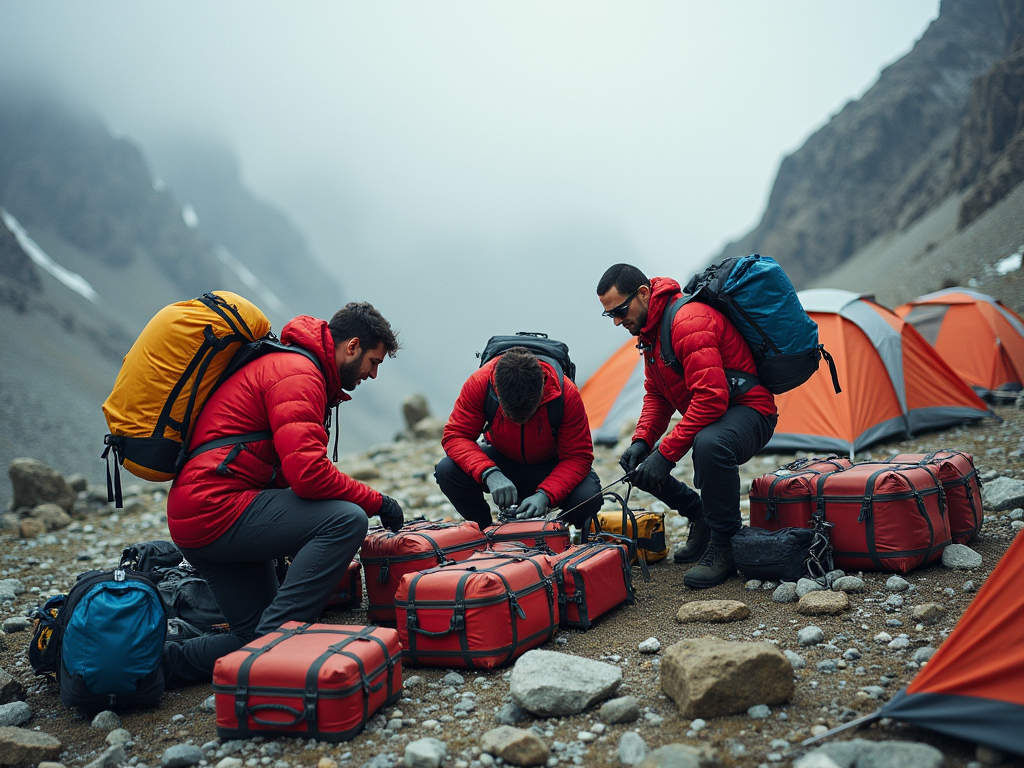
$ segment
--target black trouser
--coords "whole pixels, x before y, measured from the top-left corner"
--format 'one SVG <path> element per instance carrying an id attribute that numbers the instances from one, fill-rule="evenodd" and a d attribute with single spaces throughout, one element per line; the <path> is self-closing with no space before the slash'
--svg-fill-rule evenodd
<path id="1" fill-rule="evenodd" d="M 484 496 L 487 489 L 486 484 L 476 482 L 471 475 L 460 468 L 453 460 L 446 456 L 436 465 L 434 474 L 437 484 L 463 518 L 477 523 L 483 528 L 493 523 L 490 506 Z M 490 446 L 485 444 L 482 449 L 495 463 L 503 474 L 516 486 L 519 501 L 537 492 L 539 486 L 548 476 L 558 463 L 557 459 L 542 463 L 530 465 L 514 461 Z M 593 470 L 558 505 L 564 511 L 579 506 L 562 520 L 581 529 L 586 518 L 598 512 L 603 504 L 600 495 L 600 480 Z"/>
<path id="2" fill-rule="evenodd" d="M 182 553 L 208 583 L 231 629 L 228 633 L 207 635 L 164 647 L 164 675 L 169 686 L 211 681 L 215 660 L 290 621 L 312 622 L 319 616 L 367 534 L 368 520 L 366 512 L 355 504 L 339 500 L 305 500 L 289 489 L 262 491 L 225 533 L 208 545 L 197 548 L 181 548 Z M 284 580 L 279 586 L 274 559 L 284 556 L 293 557 Z"/>
<path id="3" fill-rule="evenodd" d="M 746 406 L 733 406 L 717 421 L 697 433 L 692 448 L 692 458 L 694 469 L 694 484 L 700 491 L 700 495 L 671 475 L 661 489 L 651 494 L 693 521 L 704 516 L 712 532 L 712 541 L 719 546 L 727 546 L 742 524 L 740 509 L 740 476 L 738 467 L 746 462 L 769 441 L 774 431 L 774 422 L 755 410 Z"/>

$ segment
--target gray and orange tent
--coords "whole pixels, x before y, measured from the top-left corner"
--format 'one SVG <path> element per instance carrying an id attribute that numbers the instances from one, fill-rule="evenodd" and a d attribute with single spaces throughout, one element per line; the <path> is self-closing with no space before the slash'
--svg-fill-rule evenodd
<path id="1" fill-rule="evenodd" d="M 850 727 L 865 725 L 877 719 L 888 717 L 1019 755 L 1024 756 L 1024 623 L 1024 591 L 1019 587 L 1024 581 L 1024 536 L 1018 535 L 950 634 L 912 682 L 874 713 L 804 742 L 808 744 Z"/>
<path id="2" fill-rule="evenodd" d="M 598 444 L 613 445 L 619 440 L 620 433 L 626 423 L 636 421 L 640 415 L 644 393 L 644 367 L 635 337 L 631 337 L 589 377 L 579 390 L 587 413 L 594 443 Z"/>
<path id="3" fill-rule="evenodd" d="M 780 421 L 764 452 L 825 451 L 853 454 L 874 443 L 893 438 L 902 438 L 994 415 L 985 404 L 910 324 L 868 296 L 841 290 L 817 289 L 798 293 L 805 310 L 818 325 L 820 342 L 831 352 L 838 370 L 842 392 L 836 395 L 827 367 L 821 367 L 804 385 L 776 397 Z"/>
<path id="4" fill-rule="evenodd" d="M 897 308 L 894 312 L 915 327 L 953 369 L 983 397 L 990 397 L 999 392 L 1019 392 L 1024 386 L 1024 320 L 996 298 L 968 289 L 958 287 L 927 294 Z"/>

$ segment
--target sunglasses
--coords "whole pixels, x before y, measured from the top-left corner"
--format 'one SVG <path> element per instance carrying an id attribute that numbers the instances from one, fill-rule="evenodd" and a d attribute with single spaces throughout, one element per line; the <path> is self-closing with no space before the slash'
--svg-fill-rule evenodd
<path id="1" fill-rule="evenodd" d="M 609 310 L 602 312 L 602 316 L 605 317 L 615 319 L 623 318 L 627 315 L 631 303 L 639 291 L 639 286 L 633 293 L 629 295 L 623 303 Z"/>

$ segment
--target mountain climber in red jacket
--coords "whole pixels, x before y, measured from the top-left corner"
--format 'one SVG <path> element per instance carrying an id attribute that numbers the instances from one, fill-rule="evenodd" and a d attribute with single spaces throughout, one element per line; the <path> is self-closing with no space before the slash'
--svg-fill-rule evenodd
<path id="1" fill-rule="evenodd" d="M 639 489 L 647 491 L 690 520 L 688 541 L 674 552 L 675 563 L 698 563 L 684 575 L 684 585 L 698 590 L 722 583 L 736 572 L 730 541 L 741 526 L 739 468 L 770 440 L 778 417 L 773 395 L 756 381 L 756 367 L 749 346 L 732 323 L 718 310 L 697 301 L 681 305 L 671 323 L 671 345 L 683 372 L 680 376 L 661 355 L 661 326 L 665 311 L 681 294 L 680 285 L 670 278 L 656 277 L 649 280 L 636 266 L 618 263 L 605 271 L 596 288 L 605 315 L 637 337 L 645 363 L 645 394 L 641 413 L 630 447 L 621 455 L 620 464 Z M 694 483 L 700 495 L 670 475 L 671 468 L 692 448 Z M 682 416 L 677 425 L 665 436 L 671 417 L 677 410 Z"/>
<path id="2" fill-rule="evenodd" d="M 483 494 L 488 491 L 500 511 L 518 504 L 516 518 L 543 517 L 555 505 L 570 513 L 563 519 L 578 527 L 601 507 L 600 482 L 592 469 L 593 447 L 588 419 L 578 389 L 568 377 L 560 377 L 553 366 L 522 347 L 513 347 L 473 373 L 463 386 L 443 433 L 442 442 L 446 455 L 435 467 L 436 482 L 462 517 L 485 527 L 492 523 L 492 514 Z M 497 407 L 492 424 L 487 424 L 485 404 L 489 385 L 497 398 Z M 562 420 L 556 430 L 549 419 L 552 402 L 561 404 Z M 477 439 L 483 434 L 487 442 L 481 446 Z"/>
<path id="3" fill-rule="evenodd" d="M 384 317 L 369 303 L 348 303 L 328 322 L 301 315 L 284 326 L 280 340 L 312 355 L 276 351 L 253 360 L 227 379 L 209 398 L 196 421 L 190 444 L 192 455 L 170 488 L 167 503 L 168 528 L 175 543 L 208 584 L 231 629 L 228 633 L 203 636 L 164 647 L 164 677 L 170 685 L 210 681 L 215 660 L 288 621 L 315 621 L 365 537 L 369 516 L 378 515 L 385 526 L 397 531 L 404 522 L 399 503 L 341 472 L 328 457 L 327 415 L 364 380 L 376 378 L 380 364 L 399 350 L 398 338 Z M 271 438 L 201 450 L 219 438 L 270 432 Z M 279 585 L 274 560 L 288 555 L 292 560 L 284 580 Z"/>

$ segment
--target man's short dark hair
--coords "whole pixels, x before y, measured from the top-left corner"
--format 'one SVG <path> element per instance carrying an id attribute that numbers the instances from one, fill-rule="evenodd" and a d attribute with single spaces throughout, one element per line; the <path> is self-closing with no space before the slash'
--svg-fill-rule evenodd
<path id="1" fill-rule="evenodd" d="M 602 276 L 597 287 L 597 295 L 602 296 L 614 287 L 624 296 L 628 296 L 635 292 L 642 285 L 651 286 L 648 278 L 636 267 L 630 264 L 620 263 L 609 267 Z"/>
<path id="2" fill-rule="evenodd" d="M 387 354 L 393 358 L 401 347 L 397 334 L 391 327 L 387 320 L 368 302 L 350 302 L 337 311 L 327 325 L 336 344 L 347 341 L 353 338 L 358 338 L 360 347 L 364 350 L 374 349 L 383 342 Z"/>
<path id="3" fill-rule="evenodd" d="M 539 407 L 543 392 L 544 374 L 540 364 L 535 355 L 525 348 L 516 346 L 502 354 L 495 366 L 495 387 L 500 406 L 508 418 L 517 423 L 525 423 Z"/>

